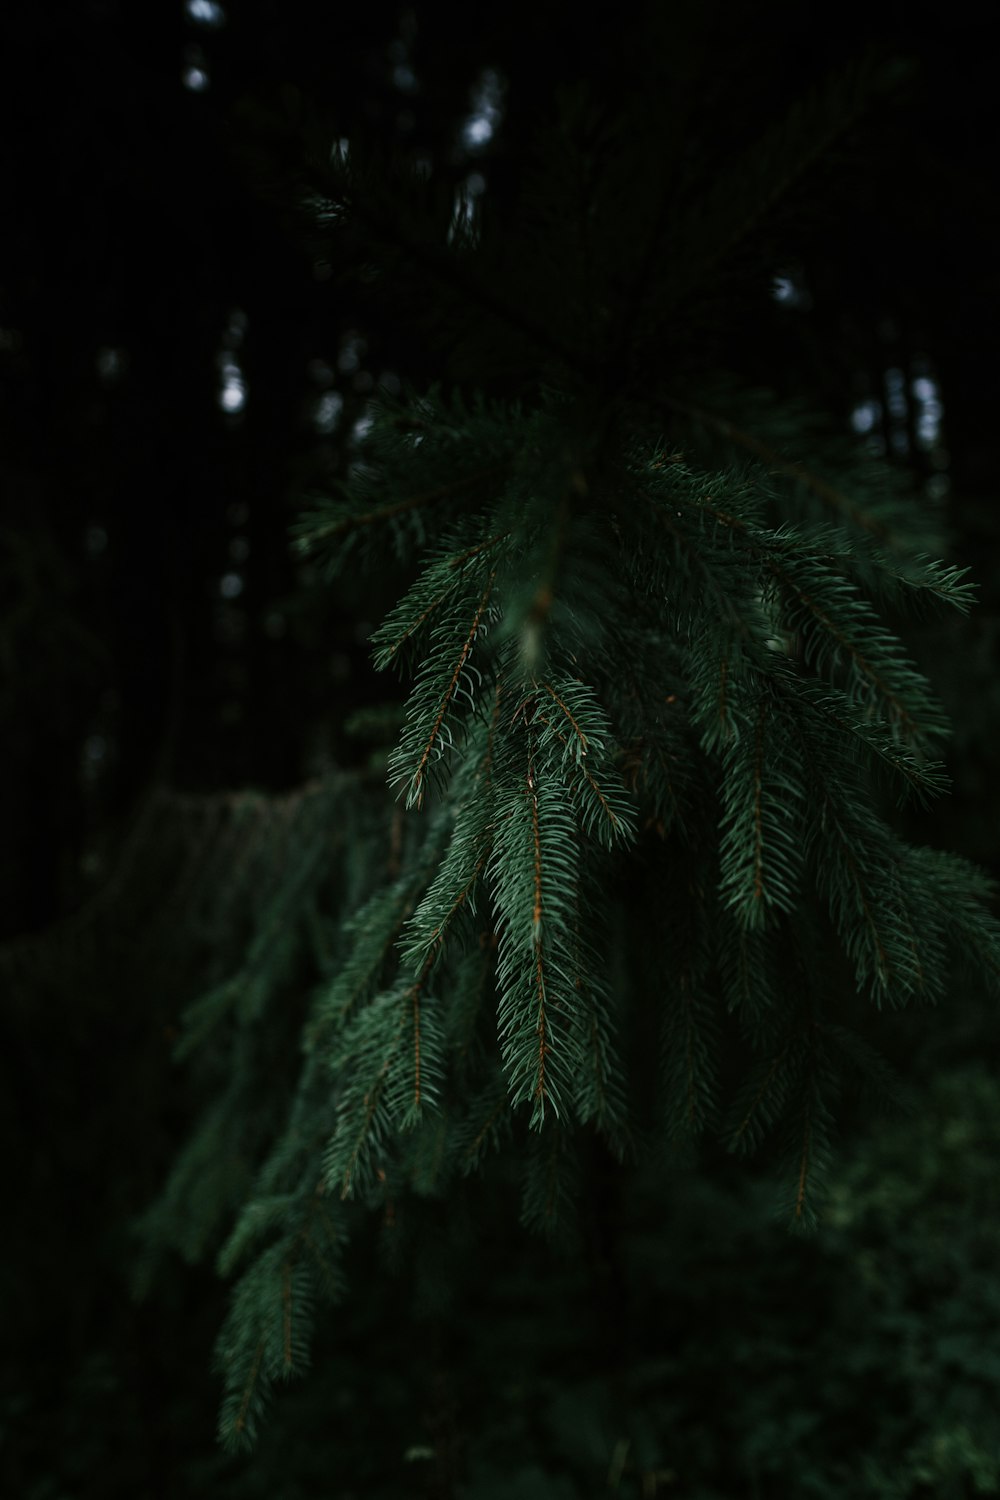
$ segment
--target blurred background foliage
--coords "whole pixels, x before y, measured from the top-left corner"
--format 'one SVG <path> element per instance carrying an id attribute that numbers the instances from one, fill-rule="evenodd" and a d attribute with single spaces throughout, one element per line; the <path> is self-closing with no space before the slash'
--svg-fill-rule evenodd
<path id="1" fill-rule="evenodd" d="M 814 11 L 773 2 L 749 24 L 741 6 L 651 7 L 633 26 L 599 8 L 514 4 L 462 14 L 436 4 L 318 7 L 301 0 L 160 0 L 140 11 L 115 0 L 6 8 L 0 26 L 11 73 L 0 156 L 12 203 L 0 252 L 0 1051 L 8 1189 L 1 1271 L 6 1339 L 0 1361 L 0 1482 L 26 1500 L 192 1495 L 298 1497 L 460 1496 L 945 1497 L 1000 1493 L 1000 1300 L 996 1166 L 1000 1127 L 992 1013 L 959 986 L 948 1010 L 892 1018 L 893 1059 L 906 1083 L 898 1116 L 845 1122 L 841 1167 L 819 1237 L 794 1240 L 772 1222 L 772 1184 L 712 1148 L 621 1181 L 607 1173 L 582 1253 L 557 1254 L 518 1233 L 512 1184 L 471 1185 L 464 1204 L 422 1202 L 420 1226 L 373 1224 L 351 1250 L 353 1295 L 317 1347 L 313 1379 L 284 1398 L 251 1461 L 217 1453 L 211 1353 L 224 1296 L 210 1270 L 168 1263 L 148 1301 L 134 1302 L 135 1223 L 171 1162 L 199 1085 L 172 1067 L 180 1015 L 191 995 L 229 973 L 261 911 L 280 899 L 283 850 L 326 825 L 331 772 L 349 779 L 358 836 L 383 840 L 388 868 L 399 833 L 377 797 L 379 728 L 350 715 L 384 707 L 365 642 L 396 591 L 390 576 L 332 592 L 287 546 L 303 493 L 348 470 L 374 386 L 439 377 L 433 357 L 357 284 L 345 287 L 304 234 L 295 204 L 309 142 L 358 132 L 420 155 L 459 204 L 479 197 L 503 207 L 524 173 L 536 120 L 583 77 L 609 102 L 656 75 L 650 58 L 667 49 L 675 85 L 691 91 L 699 149 L 718 159 L 861 44 L 915 64 L 906 87 L 842 148 L 802 209 L 782 219 L 769 296 L 705 351 L 767 388 L 806 396 L 920 479 L 981 591 L 970 620 L 909 633 L 953 717 L 952 796 L 907 826 L 910 836 L 973 856 L 997 873 L 1000 573 L 995 414 L 1000 396 L 1000 198 L 996 195 L 994 58 L 971 8 L 841 6 L 818 47 Z M 309 977 L 285 975 L 291 998 Z"/>

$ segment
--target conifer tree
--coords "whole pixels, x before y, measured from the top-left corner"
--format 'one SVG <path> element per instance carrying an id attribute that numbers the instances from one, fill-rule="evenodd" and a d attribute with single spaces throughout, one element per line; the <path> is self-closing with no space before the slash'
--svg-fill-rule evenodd
<path id="1" fill-rule="evenodd" d="M 894 70 L 868 61 L 834 76 L 720 169 L 687 150 L 670 91 L 642 91 L 626 106 L 605 108 L 584 89 L 566 92 L 544 129 L 514 212 L 493 223 L 489 194 L 475 202 L 360 139 L 312 150 L 304 199 L 326 253 L 440 352 L 441 381 L 425 390 L 380 391 L 344 481 L 304 505 L 294 545 L 321 563 L 332 585 L 361 569 L 402 569 L 408 584 L 370 639 L 376 667 L 401 676 L 407 697 L 383 788 L 332 775 L 289 834 L 282 879 L 266 885 L 244 958 L 191 1006 L 179 1051 L 206 1070 L 208 1104 L 144 1230 L 150 1249 L 172 1246 L 197 1259 L 223 1234 L 218 1267 L 235 1281 L 217 1352 L 225 1390 L 219 1435 L 237 1449 L 253 1443 L 274 1384 L 305 1371 L 318 1309 L 350 1295 L 343 1250 L 363 1215 L 410 1198 L 461 1199 L 465 1179 L 500 1167 L 518 1176 L 525 1227 L 569 1236 L 594 1150 L 609 1151 L 621 1170 L 702 1134 L 741 1154 L 772 1143 L 789 1222 L 814 1225 L 845 1090 L 892 1088 L 888 1069 L 870 1043 L 866 1010 L 950 1002 L 963 972 L 997 988 L 1000 939 L 987 878 L 956 855 L 903 841 L 891 803 L 939 796 L 947 722 L 891 620 L 906 613 L 969 609 L 973 588 L 961 571 L 941 560 L 938 521 L 897 472 L 807 406 L 755 387 L 739 360 L 720 365 L 718 329 L 748 306 L 766 308 L 775 216 L 810 190 L 810 173 L 894 84 Z M 308 1012 L 288 999 L 308 987 Z"/>

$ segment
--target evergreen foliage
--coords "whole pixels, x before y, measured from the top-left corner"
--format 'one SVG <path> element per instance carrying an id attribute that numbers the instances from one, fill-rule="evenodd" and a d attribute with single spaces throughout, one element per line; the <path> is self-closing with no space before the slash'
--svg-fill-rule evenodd
<path id="1" fill-rule="evenodd" d="M 972 590 L 962 571 L 932 558 L 934 520 L 893 474 L 834 433 L 813 442 L 814 417 L 755 388 L 751 371 L 708 369 L 702 346 L 719 309 L 762 298 L 771 214 L 892 80 L 869 64 L 832 78 L 704 190 L 682 151 L 640 192 L 630 152 L 651 126 L 626 114 L 610 126 L 584 91 L 563 101 L 511 224 L 455 218 L 435 179 L 352 141 L 312 166 L 311 203 L 334 264 L 359 260 L 371 287 L 414 315 L 441 351 L 443 379 L 430 390 L 378 395 L 351 470 L 333 494 L 313 496 L 297 528 L 297 545 L 336 579 L 359 568 L 405 570 L 409 585 L 371 638 L 376 666 L 400 669 L 409 685 L 401 736 L 388 754 L 389 816 L 401 831 L 386 861 L 378 812 L 351 811 L 342 781 L 316 806 L 272 899 L 258 905 L 241 959 L 191 1006 L 179 1050 L 207 1069 L 209 1103 L 144 1232 L 194 1258 L 226 1233 L 218 1269 L 237 1278 L 217 1354 L 225 1388 L 219 1434 L 234 1449 L 255 1441 L 272 1387 L 306 1370 L 317 1305 L 344 1297 L 343 1250 L 371 1210 L 391 1225 L 409 1200 L 456 1198 L 467 1175 L 518 1167 L 523 1223 L 573 1243 L 583 1173 L 602 1152 L 643 1161 L 706 1132 L 737 1154 L 774 1143 L 786 1218 L 797 1227 L 816 1223 L 846 1089 L 887 1087 L 860 1008 L 947 1002 L 959 963 L 995 991 L 1000 980 L 1000 936 L 987 879 L 957 856 L 903 842 L 891 803 L 941 793 L 945 715 L 886 612 L 969 609 Z"/>

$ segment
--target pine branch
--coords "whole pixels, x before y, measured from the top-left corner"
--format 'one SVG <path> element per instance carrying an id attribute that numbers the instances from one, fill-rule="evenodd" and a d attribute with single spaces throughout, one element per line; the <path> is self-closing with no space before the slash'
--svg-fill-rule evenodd
<path id="1" fill-rule="evenodd" d="M 407 723 L 399 746 L 390 759 L 390 783 L 406 793 L 406 806 L 419 808 L 423 803 L 427 782 L 437 763 L 453 744 L 451 725 L 455 704 L 462 695 L 472 704 L 477 684 L 471 673 L 473 668 L 470 658 L 477 641 L 489 622 L 488 607 L 497 570 L 491 568 L 476 596 L 463 589 L 455 602 L 453 618 L 462 624 L 453 636 L 449 622 L 440 622 L 435 631 L 436 643 L 419 671 L 407 708 Z"/>
<path id="2" fill-rule="evenodd" d="M 770 474 L 779 474 L 804 487 L 820 500 L 824 506 L 881 542 L 889 542 L 894 534 L 887 520 L 862 508 L 850 495 L 802 463 L 784 459 L 777 450 L 751 432 L 743 430 L 721 415 L 666 395 L 662 403 L 672 410 L 713 429 L 729 441 L 762 461 Z"/>
<path id="3" fill-rule="evenodd" d="M 955 857 L 906 847 L 878 812 L 876 778 L 919 800 L 940 792 L 945 779 L 926 749 L 947 727 L 928 685 L 875 605 L 969 607 L 964 571 L 928 559 L 928 521 L 847 438 L 814 436 L 804 407 L 696 375 L 704 354 L 684 342 L 688 301 L 883 88 L 888 77 L 864 64 L 810 97 L 686 209 L 676 194 L 642 203 L 585 155 L 579 132 L 552 139 L 509 240 L 446 234 L 452 205 L 405 171 L 354 148 L 324 171 L 330 216 L 360 225 L 382 284 L 435 289 L 412 313 L 473 354 L 476 383 L 489 385 L 493 352 L 475 342 L 486 325 L 517 403 L 431 391 L 376 401 L 371 428 L 343 485 L 300 522 L 298 543 L 336 568 L 384 560 L 388 543 L 415 580 L 371 637 L 376 666 L 404 665 L 413 679 L 388 777 L 398 796 L 387 859 L 385 821 L 355 811 L 358 784 L 341 777 L 299 809 L 261 797 L 234 801 L 173 884 L 176 901 L 205 905 L 198 930 L 215 968 L 188 1017 L 183 1051 L 202 1060 L 214 1093 L 145 1228 L 148 1242 L 199 1258 L 221 1246 L 219 1266 L 240 1273 L 219 1345 L 225 1442 L 250 1445 L 274 1384 L 307 1367 L 315 1299 L 340 1297 L 348 1199 L 385 1215 L 400 1246 L 408 1203 L 445 1192 L 499 1154 L 521 1163 L 522 1222 L 549 1234 L 565 1230 L 582 1190 L 578 1129 L 591 1125 L 625 1158 L 636 1082 L 656 1092 L 655 1144 L 695 1135 L 723 1117 L 731 1150 L 748 1153 L 774 1134 L 785 1151 L 787 1212 L 795 1225 L 814 1221 L 841 1087 L 858 1079 L 880 1092 L 886 1072 L 842 1022 L 857 992 L 893 1006 L 948 995 L 956 956 L 1000 989 L 1000 934 L 990 885 Z M 629 400 L 630 383 L 672 325 L 669 445 L 651 399 Z M 301 1066 L 276 1066 L 299 1037 L 296 999 L 318 973 Z M 648 1046 L 653 1000 L 660 1053 L 655 1077 L 625 1062 Z M 625 391 L 620 400 L 601 361 L 618 329 Z M 562 175 L 584 193 L 569 214 L 557 191 Z M 543 372 L 522 357 L 530 345 L 552 360 Z"/>
<path id="4" fill-rule="evenodd" d="M 572 1095 L 576 1060 L 570 1023 L 573 1008 L 568 947 L 570 933 L 571 891 L 577 877 L 575 862 L 575 819 L 566 793 L 548 766 L 539 763 L 529 730 L 520 748 L 523 754 L 518 771 L 516 752 L 509 755 L 503 781 L 498 781 L 494 843 L 488 867 L 500 932 L 497 976 L 499 989 L 498 1030 L 513 1103 L 532 1102 L 531 1126 L 542 1125 L 548 1107 L 558 1115 L 564 1093 Z"/>
<path id="5" fill-rule="evenodd" d="M 748 677 L 741 686 L 749 701 L 743 713 L 748 722 L 748 733 L 730 739 L 723 756 L 723 820 L 720 847 L 720 891 L 743 925 L 751 928 L 764 926 L 777 912 L 790 911 L 797 900 L 801 877 L 802 849 L 801 843 L 802 809 L 806 794 L 803 774 L 781 710 L 781 697 L 772 691 L 767 679 Z"/>
<path id="6" fill-rule="evenodd" d="M 615 762 L 615 748 L 611 726 L 592 689 L 580 680 L 564 676 L 539 684 L 531 706 L 531 724 L 537 728 L 536 742 L 540 754 L 551 753 L 558 758 L 559 770 L 571 792 L 585 831 L 606 847 L 629 844 L 634 838 L 634 812 Z M 551 717 L 538 705 L 542 694 L 547 694 L 556 707 Z"/>
<path id="7" fill-rule="evenodd" d="M 376 668 L 383 670 L 395 660 L 404 647 L 413 648 L 426 630 L 432 617 L 460 584 L 464 565 L 493 549 L 508 537 L 510 533 L 504 533 L 457 552 L 449 552 L 442 558 L 426 567 L 410 591 L 371 637 Z"/>

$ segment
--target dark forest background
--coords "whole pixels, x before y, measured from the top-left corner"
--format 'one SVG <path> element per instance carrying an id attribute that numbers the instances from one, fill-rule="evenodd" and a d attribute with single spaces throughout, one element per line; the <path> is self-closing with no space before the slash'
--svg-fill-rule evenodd
<path id="1" fill-rule="evenodd" d="M 349 713 L 386 695 L 370 666 L 366 636 L 394 597 L 393 581 L 335 592 L 288 545 L 305 494 L 343 472 L 375 386 L 424 385 L 441 375 L 419 339 L 338 275 L 298 212 L 309 143 L 364 133 L 421 156 L 456 189 L 504 203 L 526 168 L 537 123 L 580 78 L 614 99 L 634 85 L 642 33 L 619 8 L 514 3 L 493 7 L 198 0 L 140 6 L 86 0 L 5 9 L 0 274 L 0 1036 L 5 1152 L 0 1480 L 8 1494 L 46 1500 L 107 1496 L 464 1494 L 438 1460 L 452 1396 L 407 1387 L 402 1306 L 358 1307 L 310 1392 L 289 1401 L 283 1429 L 250 1465 L 215 1453 L 211 1352 L 222 1296 L 211 1270 L 170 1267 L 144 1303 L 130 1298 L 131 1224 L 160 1185 L 190 1107 L 170 1054 L 180 1013 L 197 985 L 205 941 L 183 903 L 164 901 L 163 864 L 176 881 L 183 832 L 221 797 L 285 797 L 332 766 L 362 767 L 369 748 L 344 730 Z M 662 6 L 702 95 L 701 128 L 719 159 L 837 64 L 870 49 L 911 63 L 905 82 L 850 141 L 800 213 L 789 214 L 772 290 L 782 318 L 753 349 L 759 384 L 809 395 L 926 486 L 980 590 L 970 621 L 915 633 L 913 646 L 953 715 L 952 796 L 918 819 L 915 836 L 973 857 L 1000 876 L 998 411 L 1000 399 L 1000 239 L 995 45 L 970 8 L 915 5 L 750 8 Z M 840 1450 L 868 1443 L 871 1494 L 1000 1493 L 1000 1291 L 994 1282 L 1000 1097 L 988 1065 L 996 1024 L 970 1000 L 944 1015 L 897 1018 L 901 1055 L 927 1084 L 918 1121 L 859 1147 L 820 1245 L 776 1241 L 750 1189 L 687 1180 L 676 1185 L 677 1223 L 701 1226 L 674 1241 L 672 1268 L 689 1289 L 673 1349 L 690 1362 L 691 1409 L 662 1416 L 681 1426 L 727 1405 L 728 1442 L 760 1454 L 727 1472 L 708 1438 L 701 1490 L 661 1455 L 627 1462 L 593 1489 L 567 1487 L 515 1397 L 484 1398 L 464 1426 L 496 1435 L 473 1494 L 773 1494 L 769 1455 L 807 1445 L 836 1409 Z M 811 1324 L 788 1322 L 777 1267 L 813 1286 Z M 730 1304 L 730 1327 L 751 1307 L 770 1328 L 736 1353 L 717 1308 Z M 833 1384 L 809 1406 L 795 1372 L 806 1348 Z M 771 1408 L 747 1395 L 778 1346 L 782 1376 Z M 880 1282 L 919 1289 L 876 1315 L 860 1290 Z M 850 1493 L 811 1449 L 817 1495 Z M 523 1452 L 535 1457 L 493 1491 L 486 1476 Z M 866 1436 L 856 1427 L 877 1391 L 888 1411 Z M 753 345 L 754 326 L 718 332 L 721 360 L 729 337 Z M 941 1348 L 920 1345 L 946 1301 Z M 938 1382 L 960 1395 L 943 1428 Z M 554 1374 L 546 1411 L 572 1388 Z"/>

